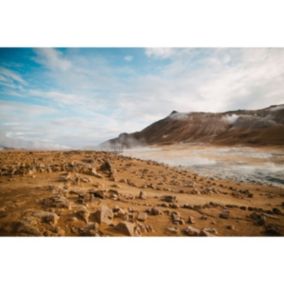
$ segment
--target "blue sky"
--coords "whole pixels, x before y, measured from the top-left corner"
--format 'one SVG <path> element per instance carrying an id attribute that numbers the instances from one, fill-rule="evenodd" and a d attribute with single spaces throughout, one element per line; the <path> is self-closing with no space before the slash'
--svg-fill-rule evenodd
<path id="1" fill-rule="evenodd" d="M 284 49 L 240 49 L 142 48 L 50 48 L 46 49 L 16 48 L 1 48 L 0 53 L 0 145 L 19 147 L 44 148 L 78 148 L 96 145 L 123 132 L 130 132 L 139 130 L 151 123 L 167 115 L 174 109 L 182 112 L 197 111 L 223 111 L 244 108 L 260 108 L 275 104 L 283 103 L 284 77 Z"/>

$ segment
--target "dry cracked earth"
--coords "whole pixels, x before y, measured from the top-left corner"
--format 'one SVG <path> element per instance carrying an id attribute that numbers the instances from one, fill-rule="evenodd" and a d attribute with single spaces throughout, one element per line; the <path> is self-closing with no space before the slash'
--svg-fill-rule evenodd
<path id="1" fill-rule="evenodd" d="M 235 182 L 213 178 L 201 177 L 194 173 L 154 162 L 121 156 L 114 153 L 86 151 L 53 152 L 47 151 L 36 152 L 20 151 L 1 151 L 0 156 L 0 236 L 7 236 L 284 236 L 284 194 L 283 189 L 271 186 Z"/>

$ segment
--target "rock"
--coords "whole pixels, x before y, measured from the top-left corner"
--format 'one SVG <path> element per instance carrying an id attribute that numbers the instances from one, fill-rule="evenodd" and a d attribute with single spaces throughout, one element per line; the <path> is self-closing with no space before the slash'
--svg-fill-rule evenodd
<path id="1" fill-rule="evenodd" d="M 88 209 L 84 206 L 82 206 L 78 207 L 75 211 L 75 214 L 78 219 L 83 221 L 87 223 L 88 223 L 88 219 L 90 214 L 89 213 Z"/>
<path id="2" fill-rule="evenodd" d="M 110 177 L 114 176 L 113 175 L 113 169 L 111 163 L 108 161 L 104 161 L 100 167 L 100 171 L 104 172 L 106 174 Z"/>
<path id="3" fill-rule="evenodd" d="M 127 212 L 123 209 L 118 207 L 117 205 L 115 208 L 113 208 L 114 215 L 115 217 L 120 218 L 124 220 L 128 220 L 128 216 Z"/>
<path id="4" fill-rule="evenodd" d="M 280 215 L 282 214 L 281 210 L 275 207 L 275 208 L 272 209 L 273 214 Z"/>
<path id="5" fill-rule="evenodd" d="M 79 229 L 79 232 L 81 236 L 99 236 L 98 229 L 99 231 L 99 224 L 95 223 L 93 224 L 87 225 L 87 226 L 81 229 Z"/>
<path id="6" fill-rule="evenodd" d="M 158 208 L 154 207 L 151 208 L 146 210 L 146 211 L 149 215 L 158 216 L 156 215 L 161 215 L 162 213 Z"/>
<path id="7" fill-rule="evenodd" d="M 225 211 L 222 211 L 219 215 L 220 218 L 224 219 L 228 219 L 230 216 L 230 212 L 227 210 L 223 210 Z"/>
<path id="8" fill-rule="evenodd" d="M 207 231 L 203 229 L 202 229 L 199 234 L 199 236 L 203 237 L 207 237 L 214 236 L 212 234 Z"/>
<path id="9" fill-rule="evenodd" d="M 162 201 L 170 203 L 174 203 L 177 202 L 176 196 L 168 195 L 164 196 L 162 196 L 161 199 Z"/>
<path id="10" fill-rule="evenodd" d="M 178 205 L 174 203 L 170 203 L 169 206 L 170 208 L 175 209 L 179 208 L 179 206 Z"/>
<path id="11" fill-rule="evenodd" d="M 248 216 L 253 220 L 253 221 L 255 225 L 261 226 L 266 224 L 266 217 L 264 215 L 256 213 L 257 212 L 253 212 L 253 213 Z"/>
<path id="12" fill-rule="evenodd" d="M 89 171 L 89 175 L 93 176 L 97 178 L 103 178 L 101 177 L 103 176 L 98 173 L 97 172 L 95 168 L 91 168 Z"/>
<path id="13" fill-rule="evenodd" d="M 167 227 L 167 231 L 171 232 L 169 233 L 177 234 L 178 232 L 178 228 L 176 227 Z"/>
<path id="14" fill-rule="evenodd" d="M 43 206 L 49 208 L 49 207 L 54 208 L 66 208 L 70 209 L 70 203 L 65 197 L 58 195 L 59 196 L 54 196 L 47 198 L 43 199 L 41 202 Z"/>
<path id="15" fill-rule="evenodd" d="M 212 234 L 217 235 L 218 233 L 217 229 L 209 227 L 207 228 L 203 228 L 202 231 L 205 232 L 206 232 L 212 235 Z"/>
<path id="16" fill-rule="evenodd" d="M 93 190 L 89 192 L 96 198 L 105 199 L 106 195 L 106 192 L 103 190 Z"/>
<path id="17" fill-rule="evenodd" d="M 170 216 L 173 223 L 174 224 L 178 224 L 183 225 L 185 223 L 184 220 L 183 220 L 178 212 L 175 211 L 171 213 Z"/>
<path id="18" fill-rule="evenodd" d="M 235 229 L 236 228 L 232 225 L 228 225 L 227 224 L 226 229 L 234 231 Z"/>
<path id="19" fill-rule="evenodd" d="M 135 234 L 135 225 L 133 223 L 127 222 L 122 222 L 118 224 L 115 227 L 116 230 L 121 233 L 128 236 L 134 236 Z"/>
<path id="20" fill-rule="evenodd" d="M 265 226 L 265 234 L 269 236 L 280 236 L 282 235 L 280 230 L 278 226 L 269 224 L 270 225 Z"/>
<path id="21" fill-rule="evenodd" d="M 137 217 L 137 220 L 143 222 L 147 219 L 147 213 L 141 212 L 140 212 Z"/>
<path id="22" fill-rule="evenodd" d="M 208 216 L 204 215 L 203 214 L 200 218 L 200 220 L 207 220 L 208 218 Z"/>
<path id="23" fill-rule="evenodd" d="M 12 223 L 12 232 L 15 233 L 20 236 L 38 236 L 42 235 L 40 231 L 33 225 L 32 225 L 25 221 L 17 221 Z"/>
<path id="24" fill-rule="evenodd" d="M 113 213 L 111 209 L 105 205 L 103 205 L 94 213 L 93 214 L 93 218 L 97 223 L 102 224 L 111 224 L 113 220 Z"/>
<path id="25" fill-rule="evenodd" d="M 142 200 L 143 200 L 147 199 L 145 197 L 145 195 L 143 191 L 140 191 L 138 198 Z"/>
<path id="26" fill-rule="evenodd" d="M 59 217 L 56 213 L 44 211 L 34 212 L 33 216 L 40 218 L 40 219 L 42 223 L 46 223 L 52 225 L 56 225 L 59 219 Z"/>
<path id="27" fill-rule="evenodd" d="M 189 216 L 187 222 L 189 224 L 194 224 L 195 222 L 194 218 L 191 216 Z"/>
<path id="28" fill-rule="evenodd" d="M 182 230 L 183 233 L 188 236 L 199 236 L 200 234 L 200 230 L 196 228 L 191 226 L 188 226 Z"/>

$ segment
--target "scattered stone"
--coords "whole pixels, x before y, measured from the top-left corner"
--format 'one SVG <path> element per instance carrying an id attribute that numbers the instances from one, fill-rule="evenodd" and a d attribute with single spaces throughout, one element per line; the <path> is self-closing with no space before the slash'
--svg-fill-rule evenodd
<path id="1" fill-rule="evenodd" d="M 79 230 L 80 235 L 83 236 L 99 236 L 98 229 L 99 231 L 99 225 L 97 223 L 93 223 L 93 224 L 88 225 L 85 227 Z"/>
<path id="2" fill-rule="evenodd" d="M 167 231 L 171 232 L 169 233 L 177 234 L 178 232 L 178 228 L 176 227 L 167 227 Z"/>
<path id="3" fill-rule="evenodd" d="M 15 233 L 20 236 L 38 236 L 42 235 L 40 231 L 33 225 L 32 225 L 25 221 L 17 221 L 12 223 L 12 232 Z"/>
<path id="4" fill-rule="evenodd" d="M 223 211 L 219 214 L 220 219 L 221 218 L 224 219 L 228 219 L 230 217 L 230 213 L 229 210 L 225 210 Z"/>
<path id="5" fill-rule="evenodd" d="M 173 224 L 177 224 L 176 225 L 178 224 L 181 225 L 185 224 L 183 217 L 182 219 L 181 217 L 179 213 L 179 212 L 174 211 L 172 212 L 171 212 L 170 216 L 173 223 Z"/>
<path id="6" fill-rule="evenodd" d="M 278 226 L 270 224 L 266 226 L 265 227 L 265 234 L 269 236 L 280 236 L 282 235 L 280 230 Z"/>
<path id="7" fill-rule="evenodd" d="M 102 224 L 111 224 L 113 220 L 113 213 L 111 209 L 105 205 L 103 205 L 94 213 L 92 214 L 93 218 L 97 223 Z"/>
<path id="8" fill-rule="evenodd" d="M 255 212 L 253 212 L 253 213 L 248 216 L 253 220 L 253 221 L 255 225 L 261 226 L 266 224 L 266 218 L 263 214 L 259 214 Z"/>
<path id="9" fill-rule="evenodd" d="M 44 211 L 34 212 L 33 216 L 40 218 L 40 219 L 42 223 L 46 223 L 52 225 L 56 225 L 59 219 L 59 217 L 56 213 Z"/>
<path id="10" fill-rule="evenodd" d="M 147 199 L 145 197 L 145 195 L 143 191 L 140 191 L 138 198 L 142 200 L 143 200 Z"/>
<path id="11" fill-rule="evenodd" d="M 146 210 L 146 211 L 149 215 L 158 216 L 156 215 L 161 215 L 162 213 L 158 208 L 154 207 L 151 208 Z"/>
<path id="12" fill-rule="evenodd" d="M 188 226 L 182 230 L 183 233 L 188 236 L 199 236 L 200 234 L 200 230 L 196 228 L 191 226 Z"/>
<path id="13" fill-rule="evenodd" d="M 208 218 L 209 217 L 205 215 L 201 215 L 200 220 L 207 220 Z"/>
<path id="14" fill-rule="evenodd" d="M 194 224 L 195 222 L 194 217 L 190 216 L 189 215 L 187 222 L 189 224 Z"/>
<path id="15" fill-rule="evenodd" d="M 122 222 L 118 224 L 115 227 L 116 230 L 121 233 L 128 236 L 134 236 L 135 234 L 135 225 L 133 223 L 127 222 Z"/>
<path id="16" fill-rule="evenodd" d="M 162 196 L 161 199 L 162 201 L 170 203 L 174 203 L 177 202 L 176 196 L 168 195 L 164 196 Z"/>
<path id="17" fill-rule="evenodd" d="M 137 220 L 143 222 L 147 219 L 147 213 L 141 212 L 140 212 L 137 217 Z"/>
<path id="18" fill-rule="evenodd" d="M 81 206 L 75 210 L 75 214 L 78 219 L 84 221 L 86 223 L 88 223 L 88 219 L 90 214 L 89 213 L 88 209 L 84 206 Z"/>
<path id="19" fill-rule="evenodd" d="M 273 214 L 277 215 L 281 215 L 282 214 L 281 210 L 275 207 L 275 208 L 272 209 Z"/>
<path id="20" fill-rule="evenodd" d="M 213 235 L 217 235 L 218 233 L 217 229 L 215 228 L 210 227 L 206 228 L 202 228 L 204 229 L 202 231 L 206 232 L 212 235 L 213 233 Z"/>
<path id="21" fill-rule="evenodd" d="M 108 161 L 104 161 L 100 167 L 100 170 L 105 173 L 110 177 L 114 176 L 113 175 L 113 171 L 111 163 Z"/>
<path id="22" fill-rule="evenodd" d="M 47 207 L 56 208 L 65 208 L 70 209 L 70 202 L 64 197 L 60 195 L 56 196 L 54 196 L 47 198 L 43 199 L 41 202 L 43 206 L 49 208 Z"/>
<path id="23" fill-rule="evenodd" d="M 89 192 L 96 198 L 103 199 L 105 199 L 106 195 L 106 192 L 103 190 L 93 190 Z"/>
<path id="24" fill-rule="evenodd" d="M 235 230 L 235 226 L 233 225 L 228 225 L 227 224 L 226 229 L 234 231 Z"/>

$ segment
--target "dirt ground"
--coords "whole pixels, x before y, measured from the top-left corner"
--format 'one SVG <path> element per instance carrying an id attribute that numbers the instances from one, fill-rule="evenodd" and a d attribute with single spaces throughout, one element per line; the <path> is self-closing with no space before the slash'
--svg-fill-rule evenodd
<path id="1" fill-rule="evenodd" d="M 284 189 L 273 186 L 252 184 L 199 176 L 194 173 L 150 161 L 146 161 L 106 152 L 84 151 L 43 151 L 39 152 L 17 151 L 0 151 L 0 236 L 7 236 L 284 236 Z"/>

